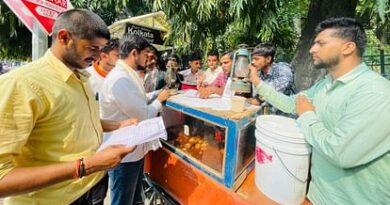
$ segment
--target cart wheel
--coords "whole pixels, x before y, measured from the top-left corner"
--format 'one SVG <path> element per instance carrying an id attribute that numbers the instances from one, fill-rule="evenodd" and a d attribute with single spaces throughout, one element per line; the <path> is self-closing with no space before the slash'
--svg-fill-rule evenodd
<path id="1" fill-rule="evenodd" d="M 143 181 L 143 185 L 145 196 L 145 205 L 181 205 L 171 196 L 158 184 L 151 179 L 148 173 L 144 173 Z"/>

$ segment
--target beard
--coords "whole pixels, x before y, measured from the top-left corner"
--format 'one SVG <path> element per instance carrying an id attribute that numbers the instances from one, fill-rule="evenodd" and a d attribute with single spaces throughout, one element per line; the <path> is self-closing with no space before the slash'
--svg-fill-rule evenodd
<path id="1" fill-rule="evenodd" d="M 80 61 L 79 57 L 76 51 L 76 47 L 75 44 L 72 44 L 71 47 L 64 52 L 63 61 L 64 59 L 65 64 L 73 68 L 80 69 L 87 67 L 82 65 L 77 61 Z M 91 63 L 93 59 L 91 57 Z"/>
<path id="2" fill-rule="evenodd" d="M 140 59 L 135 59 L 135 63 L 136 65 L 135 69 L 138 71 L 145 71 L 147 68 L 147 61 Z"/>
<path id="3" fill-rule="evenodd" d="M 145 66 L 137 65 L 136 68 L 137 71 L 145 71 L 146 69 L 146 67 Z"/>
<path id="4" fill-rule="evenodd" d="M 324 60 L 319 59 L 318 62 L 315 62 L 313 63 L 315 68 L 318 69 L 325 69 L 330 70 L 334 67 L 339 64 L 340 60 L 340 57 L 338 56 L 334 56 L 328 59 Z"/>

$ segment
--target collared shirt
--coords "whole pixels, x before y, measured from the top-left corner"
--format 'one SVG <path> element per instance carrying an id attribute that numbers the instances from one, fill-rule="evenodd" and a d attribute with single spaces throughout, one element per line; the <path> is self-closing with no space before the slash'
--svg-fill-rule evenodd
<path id="1" fill-rule="evenodd" d="M 98 113 L 98 106 L 82 72 L 80 70 L 81 80 L 57 58 L 49 50 L 42 58 L 0 77 L 0 179 L 15 167 L 24 167 L 41 166 L 66 162 L 75 161 L 79 158 L 93 155 L 101 143 L 101 137 L 102 129 Z M 68 180 L 25 194 L 17 195 L 6 198 L 4 204 L 69 204 L 85 193 L 105 175 L 102 171 L 79 179 Z"/>
<path id="2" fill-rule="evenodd" d="M 219 74 L 216 78 L 216 79 L 209 85 L 212 86 L 220 88 L 224 88 L 228 80 L 229 76 L 229 74 L 226 74 L 223 72 Z"/>
<path id="3" fill-rule="evenodd" d="M 158 91 L 146 94 L 145 89 L 143 85 L 143 81 L 138 72 L 137 72 L 126 64 L 123 60 L 118 60 L 115 67 L 107 76 L 102 88 L 100 95 L 100 103 L 102 119 L 111 120 L 125 120 L 131 118 L 136 118 L 140 121 L 156 117 L 162 106 L 159 100 L 155 99 Z M 158 140 L 147 144 L 138 145 L 136 149 L 125 157 L 122 162 L 133 162 L 142 159 L 147 152 L 151 149 L 157 149 L 160 145 Z M 105 133 L 105 138 L 110 136 Z"/>
<path id="4" fill-rule="evenodd" d="M 211 84 L 223 70 L 222 67 L 218 66 L 217 68 L 213 70 L 210 68 L 209 68 L 204 72 L 205 76 L 206 77 L 204 81 L 206 85 Z"/>
<path id="5" fill-rule="evenodd" d="M 262 80 L 262 81 L 276 89 L 277 91 L 282 93 L 286 95 L 290 95 L 294 94 L 294 78 L 291 67 L 289 64 L 282 62 L 278 62 L 280 63 L 272 63 L 269 70 L 268 74 L 266 74 L 262 71 L 259 72 L 259 75 Z M 282 115 L 285 113 L 283 113 L 274 107 L 270 105 L 270 113 L 273 114 L 277 114 Z"/>
<path id="6" fill-rule="evenodd" d="M 390 118 L 390 82 L 376 73 L 368 69 L 367 65 L 363 63 L 350 72 L 333 81 L 329 75 L 301 94 L 306 95 L 311 101 L 315 107 L 315 112 L 306 112 L 299 117 L 297 121 L 308 143 L 312 146 L 311 171 L 312 179 L 310 183 L 308 197 L 315 204 L 389 204 L 390 200 L 390 128 L 389 124 Z M 281 94 L 264 83 L 260 83 L 257 87 L 259 94 L 272 104 L 287 113 L 295 112 L 295 101 L 297 95 L 288 97 Z"/>
<path id="7" fill-rule="evenodd" d="M 98 63 L 96 63 L 94 64 L 86 69 L 86 70 L 90 75 L 89 79 L 88 80 L 90 87 L 91 85 L 92 90 L 95 95 L 95 99 L 98 100 L 99 95 L 98 94 L 103 84 L 105 78 L 107 74 L 107 72 L 104 73 L 104 69 L 100 67 Z"/>
<path id="8" fill-rule="evenodd" d="M 196 73 L 192 73 L 190 68 L 185 70 L 177 72 L 183 76 L 183 82 L 181 83 L 189 85 L 195 85 L 197 84 L 197 80 L 200 74 L 201 75 L 203 72 L 200 70 L 199 69 Z"/>

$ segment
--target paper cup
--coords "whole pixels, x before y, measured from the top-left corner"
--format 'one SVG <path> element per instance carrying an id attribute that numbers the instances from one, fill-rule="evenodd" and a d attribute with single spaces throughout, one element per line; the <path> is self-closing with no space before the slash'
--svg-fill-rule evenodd
<path id="1" fill-rule="evenodd" d="M 232 96 L 231 99 L 231 110 L 234 112 L 243 112 L 244 110 L 246 98 L 239 96 Z"/>

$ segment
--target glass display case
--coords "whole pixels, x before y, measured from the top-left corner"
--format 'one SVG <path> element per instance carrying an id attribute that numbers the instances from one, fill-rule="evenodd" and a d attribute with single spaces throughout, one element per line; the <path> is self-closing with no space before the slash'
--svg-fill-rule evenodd
<path id="1" fill-rule="evenodd" d="M 162 114 L 169 138 L 163 143 L 167 148 L 189 163 L 208 175 L 218 182 L 231 189 L 236 189 L 245 178 L 248 172 L 253 168 L 255 155 L 255 137 L 254 135 L 256 111 L 250 113 L 237 119 L 233 119 L 208 110 L 197 108 L 191 108 L 168 100 Z"/>
<path id="2" fill-rule="evenodd" d="M 217 125 L 211 123 L 207 123 L 199 119 L 186 115 L 182 115 L 182 122 L 176 125 L 167 128 L 168 137 L 167 144 L 177 149 L 185 154 L 203 165 L 208 169 L 213 172 L 221 176 L 222 176 L 223 166 L 224 162 L 225 148 L 226 128 L 217 126 Z"/>

